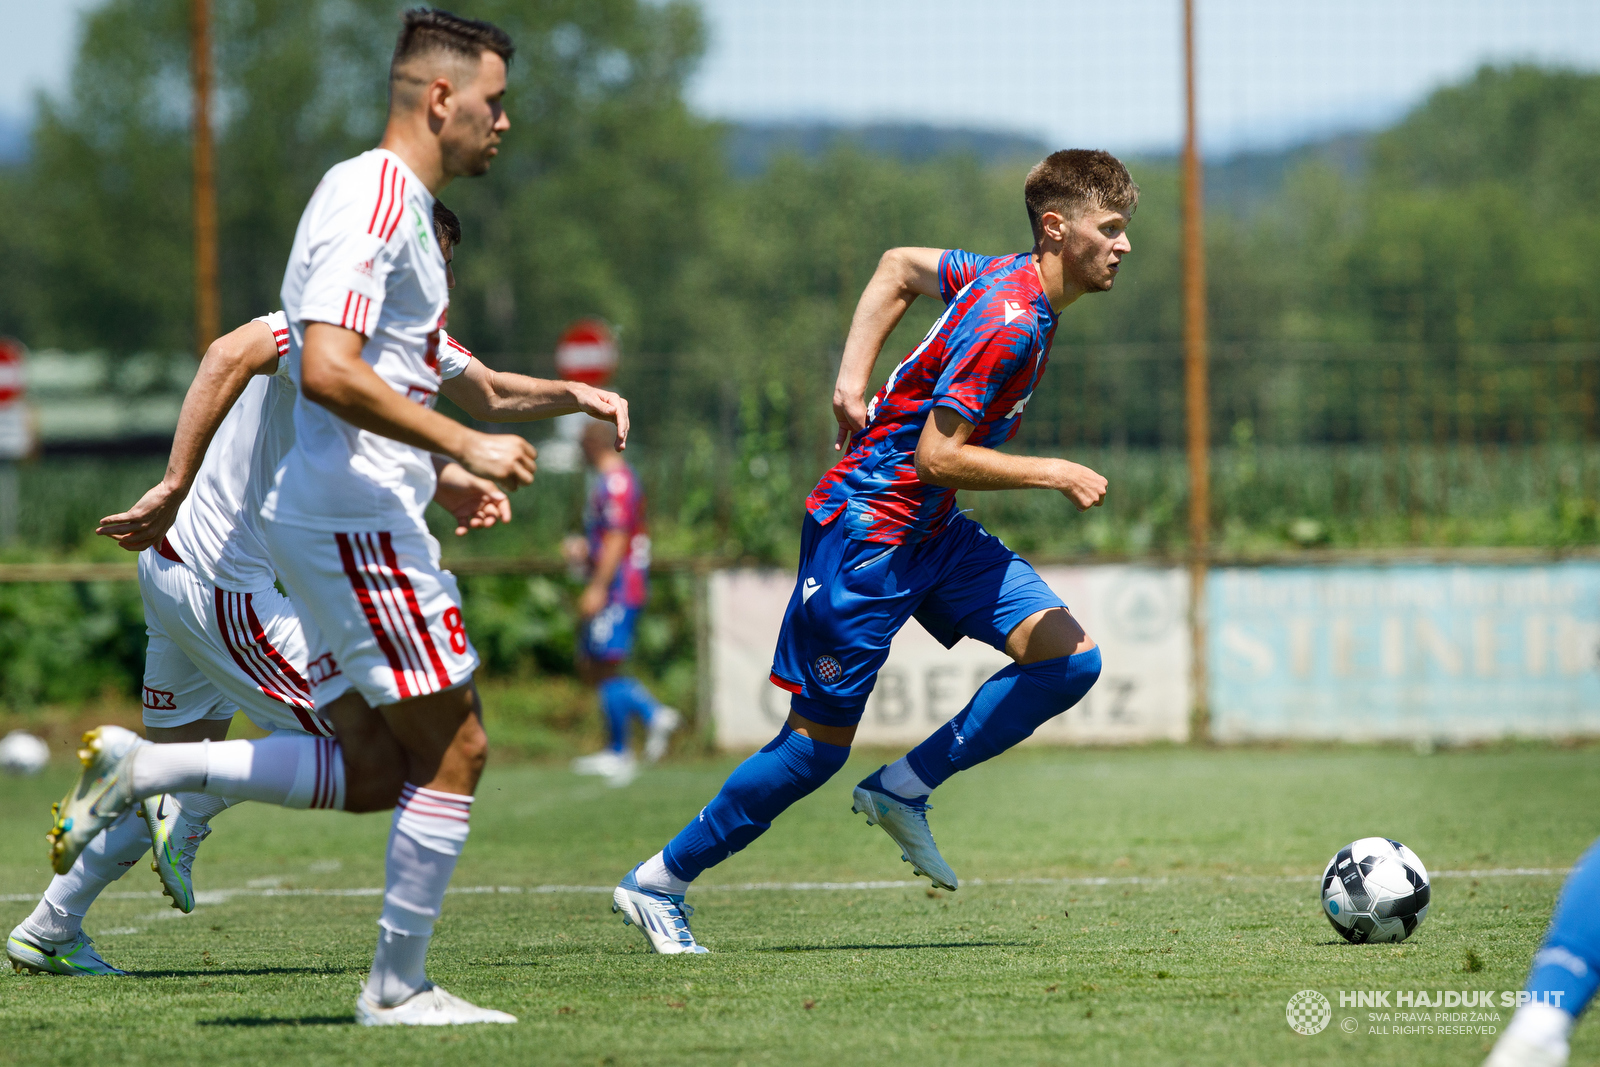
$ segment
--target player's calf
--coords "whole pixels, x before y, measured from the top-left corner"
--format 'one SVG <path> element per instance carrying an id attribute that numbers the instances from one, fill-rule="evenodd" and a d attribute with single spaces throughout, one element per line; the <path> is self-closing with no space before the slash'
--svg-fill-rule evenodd
<path id="1" fill-rule="evenodd" d="M 980 764 L 1026 739 L 1045 722 L 1078 703 L 1098 679 L 1102 667 L 1099 649 L 1093 646 L 1086 651 L 1036 662 L 1011 664 L 987 680 L 961 712 L 886 771 L 884 779 L 889 788 L 902 795 L 924 797 L 953 774 Z"/>

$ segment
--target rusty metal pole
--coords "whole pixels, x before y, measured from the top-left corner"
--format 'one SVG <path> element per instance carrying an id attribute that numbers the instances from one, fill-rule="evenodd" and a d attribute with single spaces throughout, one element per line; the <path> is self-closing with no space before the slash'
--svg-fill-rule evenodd
<path id="1" fill-rule="evenodd" d="M 202 357 L 211 342 L 220 335 L 220 311 L 217 284 L 217 235 L 214 166 L 210 108 L 212 77 L 209 0 L 190 0 L 193 161 L 193 210 L 195 289 L 195 339 L 197 356 Z"/>
<path id="2" fill-rule="evenodd" d="M 1190 497 L 1189 520 L 1190 546 L 1191 679 L 1192 683 L 1191 736 L 1198 741 L 1210 740 L 1210 720 L 1207 688 L 1205 591 L 1209 556 L 1210 509 L 1207 313 L 1202 214 L 1202 182 L 1197 134 L 1193 0 L 1184 0 L 1185 106 L 1185 136 L 1182 159 L 1182 218 L 1185 393 Z"/>

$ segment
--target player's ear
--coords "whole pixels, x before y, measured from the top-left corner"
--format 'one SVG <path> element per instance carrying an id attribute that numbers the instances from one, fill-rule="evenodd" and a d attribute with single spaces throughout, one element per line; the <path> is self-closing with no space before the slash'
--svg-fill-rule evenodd
<path id="1" fill-rule="evenodd" d="M 442 120 L 448 118 L 450 99 L 454 91 L 451 81 L 443 76 L 439 76 L 429 83 L 425 94 L 428 112 L 430 117 Z"/>
<path id="2" fill-rule="evenodd" d="M 1045 211 L 1040 218 L 1041 229 L 1044 235 L 1052 241 L 1064 243 L 1069 226 L 1068 221 L 1062 213 L 1054 211 Z"/>

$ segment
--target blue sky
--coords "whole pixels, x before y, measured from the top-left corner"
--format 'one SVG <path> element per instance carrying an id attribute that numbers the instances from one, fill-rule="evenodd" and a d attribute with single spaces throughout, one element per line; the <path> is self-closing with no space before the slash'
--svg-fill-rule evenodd
<path id="1" fill-rule="evenodd" d="M 708 116 L 747 120 L 916 121 L 1012 130 L 1060 144 L 1095 145 L 1121 151 L 1173 147 L 1180 132 L 1179 0 L 830 0 L 702 0 L 712 38 L 710 53 L 689 89 L 692 105 Z M 1378 125 L 1398 115 L 1437 85 L 1459 78 L 1483 62 L 1529 59 L 1600 70 L 1600 1 L 1582 0 L 1198 0 L 1202 135 L 1209 152 L 1285 144 L 1329 132 Z M 0 116 L 21 120 L 29 113 L 34 90 L 60 91 L 66 83 L 78 13 L 97 0 L 0 0 L 0 25 L 7 26 L 9 76 L 0 87 Z"/>

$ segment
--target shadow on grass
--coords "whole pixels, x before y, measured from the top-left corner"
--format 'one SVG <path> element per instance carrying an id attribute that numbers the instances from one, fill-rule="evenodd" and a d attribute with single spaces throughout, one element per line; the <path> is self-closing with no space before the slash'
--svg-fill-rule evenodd
<path id="1" fill-rule="evenodd" d="M 301 1017 L 228 1017 L 197 1021 L 196 1025 L 215 1027 L 284 1027 L 346 1025 L 353 1025 L 355 1021 L 353 1016 L 305 1016 Z"/>
<path id="2" fill-rule="evenodd" d="M 279 975 L 337 975 L 357 972 L 347 968 L 286 967 L 233 968 L 204 967 L 195 969 L 177 970 L 141 970 L 128 972 L 131 977 L 145 978 L 239 976 L 249 977 Z"/>
<path id="3" fill-rule="evenodd" d="M 812 945 L 780 946 L 757 948 L 750 951 L 761 952 L 792 952 L 888 950 L 941 949 L 954 949 L 988 947 L 1020 947 L 1026 944 L 1022 942 L 969 942 L 876 944 Z"/>

